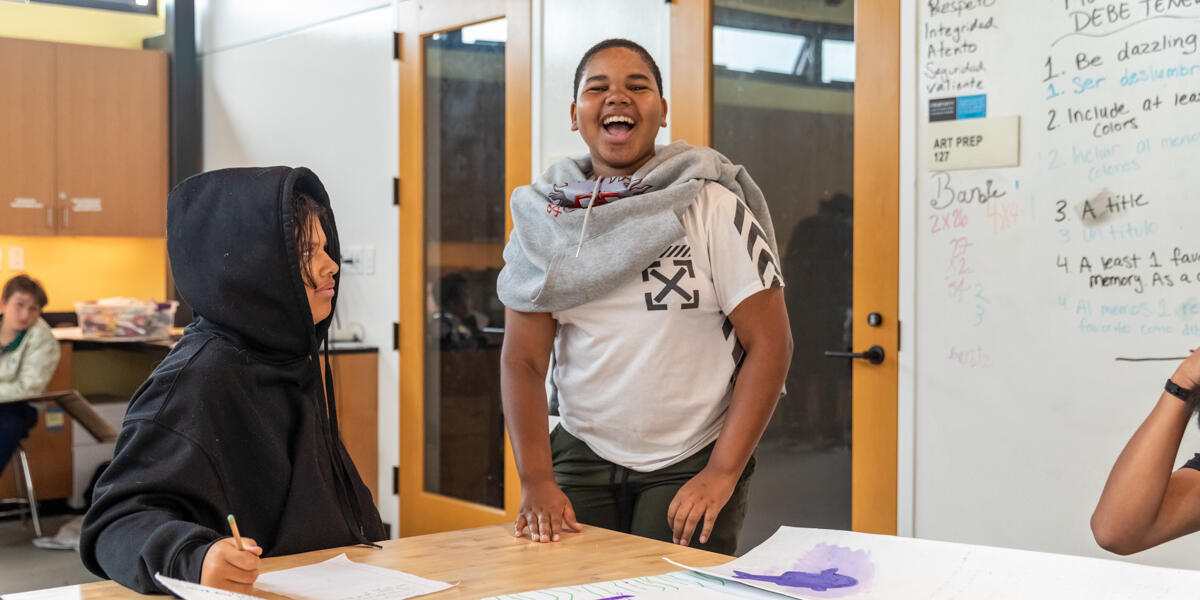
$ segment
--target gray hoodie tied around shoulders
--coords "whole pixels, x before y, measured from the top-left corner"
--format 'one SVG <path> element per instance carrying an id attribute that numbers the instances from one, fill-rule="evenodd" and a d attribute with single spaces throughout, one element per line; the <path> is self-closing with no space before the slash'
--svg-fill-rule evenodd
<path id="1" fill-rule="evenodd" d="M 596 299 L 636 276 L 669 245 L 684 236 L 681 218 L 707 182 L 717 182 L 741 199 L 761 225 L 772 253 L 779 258 L 773 226 L 764 195 L 745 169 L 711 148 L 691 146 L 682 141 L 657 147 L 655 156 L 631 176 L 606 179 L 584 186 L 592 192 L 567 198 L 563 190 L 577 189 L 592 176 L 591 156 L 563 159 L 547 169 L 535 183 L 515 189 L 510 202 L 514 228 L 503 254 L 506 264 L 497 278 L 498 298 L 509 308 L 524 312 L 553 312 L 569 309 Z M 638 197 L 619 202 L 605 202 L 605 198 L 633 196 Z M 601 198 L 587 215 L 593 193 Z"/>

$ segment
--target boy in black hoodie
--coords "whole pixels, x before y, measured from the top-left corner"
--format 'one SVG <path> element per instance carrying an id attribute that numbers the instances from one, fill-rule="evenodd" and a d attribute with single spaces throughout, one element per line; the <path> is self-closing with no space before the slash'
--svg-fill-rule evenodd
<path id="1" fill-rule="evenodd" d="M 339 437 L 328 359 L 323 384 L 317 350 L 327 335 L 338 286 L 339 243 L 328 197 L 316 175 L 303 167 L 216 170 L 187 179 L 172 192 L 168 201 L 168 251 L 177 288 L 197 314 L 184 336 L 135 394 L 128 409 L 113 460 L 98 482 L 81 536 L 81 557 L 89 570 L 142 593 L 162 591 L 153 579 L 154 573 L 246 593 L 256 579 L 259 557 L 376 541 L 386 537 L 380 517 Z M 236 514 L 249 548 L 239 551 L 226 534 L 226 514 Z"/>

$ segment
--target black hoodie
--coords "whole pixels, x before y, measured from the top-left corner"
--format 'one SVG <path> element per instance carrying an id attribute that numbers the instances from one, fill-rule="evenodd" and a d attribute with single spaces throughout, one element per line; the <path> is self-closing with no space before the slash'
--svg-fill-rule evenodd
<path id="1" fill-rule="evenodd" d="M 323 386 L 317 350 L 327 336 L 329 319 L 313 324 L 302 279 L 290 197 L 302 190 L 328 209 L 330 200 L 316 175 L 303 167 L 218 170 L 192 177 L 173 190 L 168 201 L 167 248 L 176 285 L 197 316 L 180 341 L 134 395 L 126 414 L 113 461 L 96 484 L 93 503 L 84 521 L 80 551 L 88 570 L 140 592 L 158 592 L 154 572 L 198 583 L 204 556 L 213 542 L 227 536 L 226 514 L 235 514 L 242 534 L 256 540 L 268 557 L 385 539 L 380 516 L 338 436 L 331 386 Z M 330 258 L 340 263 L 338 238 L 331 211 L 326 233 Z"/>

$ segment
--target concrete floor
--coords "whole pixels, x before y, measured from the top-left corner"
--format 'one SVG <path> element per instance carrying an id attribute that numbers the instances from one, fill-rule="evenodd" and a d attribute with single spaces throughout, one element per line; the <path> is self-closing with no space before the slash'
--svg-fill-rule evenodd
<path id="1" fill-rule="evenodd" d="M 24 525 L 19 518 L 8 518 L 0 521 L 0 594 L 6 594 L 95 581 L 100 580 L 84 568 L 77 552 L 69 550 L 46 550 L 33 546 L 32 541 L 35 536 L 31 525 Z M 72 519 L 76 515 L 66 514 L 42 518 L 43 535 L 53 536 L 63 524 Z"/>

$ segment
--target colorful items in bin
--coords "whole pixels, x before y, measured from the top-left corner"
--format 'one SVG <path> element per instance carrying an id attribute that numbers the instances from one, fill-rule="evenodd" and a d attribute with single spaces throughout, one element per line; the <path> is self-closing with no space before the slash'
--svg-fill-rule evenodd
<path id="1" fill-rule="evenodd" d="M 169 338 L 178 302 L 174 301 L 167 302 L 145 301 L 129 298 L 117 297 L 85 302 L 76 302 L 75 307 L 79 324 L 84 338 L 130 341 L 165 339 Z"/>

